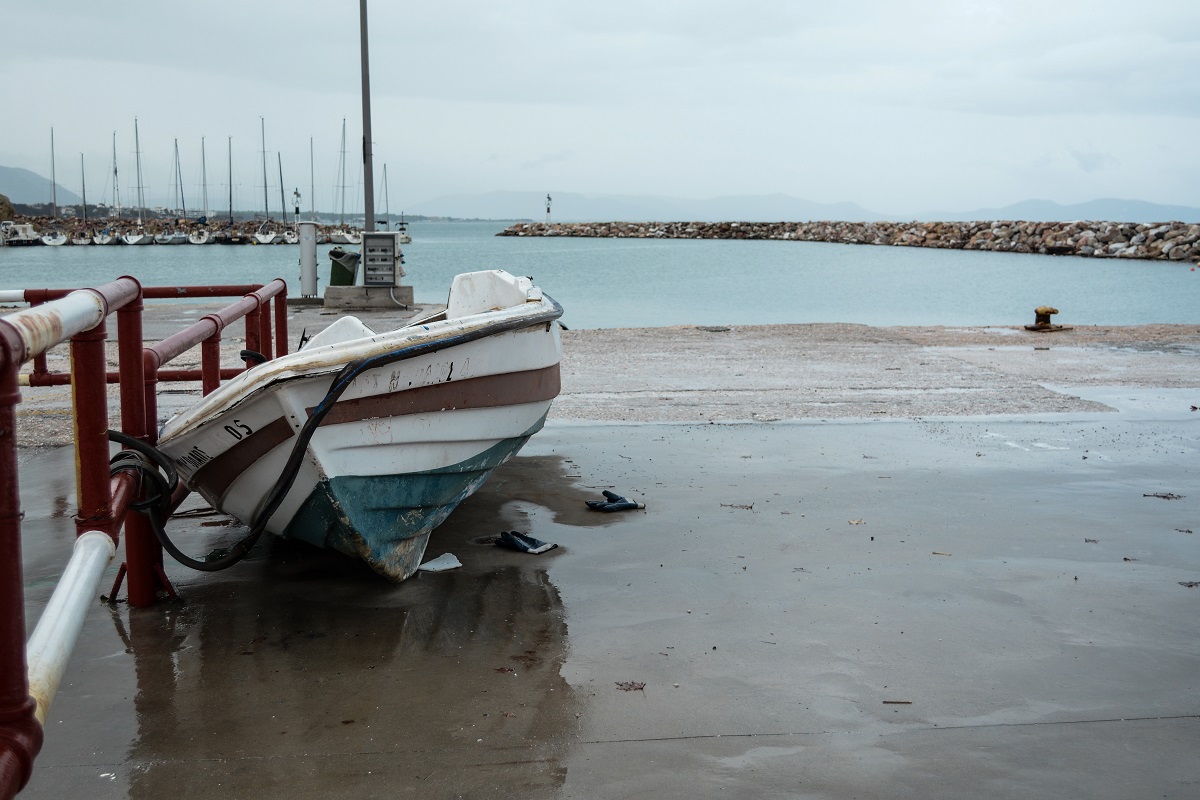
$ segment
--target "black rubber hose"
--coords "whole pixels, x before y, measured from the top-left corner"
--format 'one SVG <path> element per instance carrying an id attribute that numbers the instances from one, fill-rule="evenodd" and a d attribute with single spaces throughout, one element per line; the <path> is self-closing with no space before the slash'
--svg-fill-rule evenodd
<path id="1" fill-rule="evenodd" d="M 133 469 L 153 484 L 157 490 L 157 494 L 131 506 L 146 516 L 160 544 L 179 563 L 199 571 L 219 571 L 232 566 L 242 560 L 260 535 L 252 533 L 237 543 L 226 555 L 210 560 L 198 560 L 184 553 L 171 539 L 165 529 L 165 513 L 178 479 L 173 462 L 156 448 L 120 432 L 109 430 L 108 435 L 110 439 L 130 448 L 136 455 L 136 461 L 130 458 L 128 452 L 117 453 L 110 462 L 110 473 Z M 166 478 L 161 474 L 160 469 L 166 472 Z"/>

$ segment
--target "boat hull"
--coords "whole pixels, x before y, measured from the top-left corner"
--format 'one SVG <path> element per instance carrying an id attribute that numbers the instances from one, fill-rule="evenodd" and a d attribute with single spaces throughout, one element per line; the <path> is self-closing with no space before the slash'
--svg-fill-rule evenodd
<path id="1" fill-rule="evenodd" d="M 336 245 L 356 245 L 361 244 L 362 238 L 360 233 L 352 231 L 338 229 L 331 232 L 329 236 L 329 242 Z"/>
<path id="2" fill-rule="evenodd" d="M 218 509 L 252 525 L 262 513 L 270 493 L 300 443 L 306 445 L 290 489 L 266 523 L 266 531 L 362 559 L 376 571 L 397 582 L 411 576 L 419 565 L 432 530 L 540 429 L 560 388 L 559 365 L 561 350 L 556 319 L 562 307 L 539 297 L 519 308 L 409 327 L 344 343 L 314 347 L 259 366 L 233 380 L 164 427 L 158 447 L 174 460 L 183 479 Z M 334 375 L 348 362 L 366 356 L 381 366 L 362 370 L 324 414 L 304 443 L 305 422 L 328 398 Z"/>
<path id="3" fill-rule="evenodd" d="M 543 424 L 544 416 L 525 435 L 505 439 L 466 460 L 425 472 L 375 475 L 344 475 L 320 481 L 305 501 L 284 531 L 284 536 L 335 550 L 363 560 L 378 572 L 394 580 L 402 580 L 412 575 L 420 565 L 432 531 L 444 521 L 459 504 L 483 485 L 495 469 L 514 455 Z"/>

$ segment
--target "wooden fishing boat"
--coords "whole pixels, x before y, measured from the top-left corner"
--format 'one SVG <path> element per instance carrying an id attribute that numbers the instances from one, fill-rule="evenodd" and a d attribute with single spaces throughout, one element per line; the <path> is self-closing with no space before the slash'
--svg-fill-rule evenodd
<path id="1" fill-rule="evenodd" d="M 310 340 L 302 350 L 261 364 L 231 380 L 165 425 L 157 445 L 175 464 L 182 479 L 217 508 L 252 526 L 264 522 L 267 531 L 363 559 L 376 571 L 397 582 L 411 576 L 419 566 L 432 530 L 540 429 L 560 386 L 559 305 L 526 278 L 494 270 L 457 275 L 453 282 L 445 311 L 386 333 L 374 333 L 355 317 L 342 317 Z"/>

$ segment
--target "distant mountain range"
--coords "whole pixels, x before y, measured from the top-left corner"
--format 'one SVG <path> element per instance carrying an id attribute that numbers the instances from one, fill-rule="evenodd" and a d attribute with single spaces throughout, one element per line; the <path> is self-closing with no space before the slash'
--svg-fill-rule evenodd
<path id="1" fill-rule="evenodd" d="M 1123 222 L 1200 222 L 1200 208 L 1109 198 L 1068 205 L 1033 199 L 998 208 L 983 208 L 965 212 L 931 211 L 909 216 L 875 212 L 852 202 L 820 203 L 781 194 L 724 196 L 705 199 L 692 199 L 655 195 L 598 195 L 575 193 L 552 193 L 551 219 L 566 222 L 609 221 L 809 221 L 820 220 L 860 222 L 917 220 L 929 221 L 1017 220 L 1046 221 L 1099 220 Z M 486 193 L 444 195 L 407 208 L 411 216 L 469 219 L 508 220 L 544 220 L 546 194 L 539 192 L 498 191 Z M 51 181 L 27 169 L 0 167 L 0 193 L 16 204 L 49 204 L 51 200 Z M 59 185 L 56 202 L 61 206 L 81 203 L 81 197 Z"/>
<path id="2" fill-rule="evenodd" d="M 1009 220 L 1052 221 L 1096 220 L 1141 223 L 1176 221 L 1192 223 L 1200 223 L 1200 208 L 1158 204 L 1143 201 L 1112 198 L 1104 198 L 1076 204 L 1063 205 L 1047 200 L 1032 199 L 999 208 L 986 208 L 964 213 L 929 212 L 921 215 L 920 220 L 937 221 Z"/>
<path id="3" fill-rule="evenodd" d="M 953 221 L 1000 220 L 1053 221 L 1094 220 L 1125 222 L 1200 222 L 1200 208 L 1110 198 L 1069 205 L 1043 200 L 1029 200 L 999 208 L 986 208 L 963 212 L 924 212 L 914 216 L 892 215 L 870 210 L 851 202 L 823 204 L 781 194 L 729 196 L 700 200 L 648 195 L 629 196 L 553 193 L 551 207 L 551 220 L 567 222 L 602 221 L 811 221 L 820 220 L 865 222 L 878 221 Z M 545 195 L 539 192 L 499 191 L 481 194 L 446 195 L 412 206 L 411 212 L 429 216 L 509 220 L 545 218 Z"/>
<path id="4" fill-rule="evenodd" d="M 49 204 L 53 200 L 52 184 L 49 179 L 26 169 L 0 166 L 0 194 L 7 196 L 12 203 L 21 204 Z M 80 196 L 58 185 L 57 190 L 57 202 L 60 206 L 79 204 L 82 200 Z"/>

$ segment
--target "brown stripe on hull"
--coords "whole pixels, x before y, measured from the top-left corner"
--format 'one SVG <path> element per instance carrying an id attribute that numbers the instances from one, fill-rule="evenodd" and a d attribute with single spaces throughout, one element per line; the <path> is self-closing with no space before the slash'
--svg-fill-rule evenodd
<path id="1" fill-rule="evenodd" d="M 339 400 L 321 422 L 322 426 L 348 423 L 384 417 L 393 417 L 430 412 L 476 408 L 493 408 L 555 399 L 560 391 L 560 369 L 557 363 L 546 368 L 465 379 L 347 400 Z"/>
<path id="2" fill-rule="evenodd" d="M 293 429 L 284 417 L 280 417 L 246 437 L 220 455 L 205 464 L 194 473 L 192 482 L 204 486 L 206 490 L 218 497 L 223 496 L 226 490 L 249 466 L 279 445 L 292 437 Z"/>
<path id="3" fill-rule="evenodd" d="M 350 400 L 339 400 L 321 422 L 321 426 L 354 422 L 383 417 L 395 417 L 428 412 L 474 408 L 490 408 L 551 400 L 560 393 L 560 368 L 558 363 L 545 368 L 452 381 Z M 292 437 L 293 429 L 284 417 L 280 417 L 248 436 L 194 472 L 191 483 L 203 486 L 212 496 L 221 497 L 242 473 L 277 446 Z"/>

